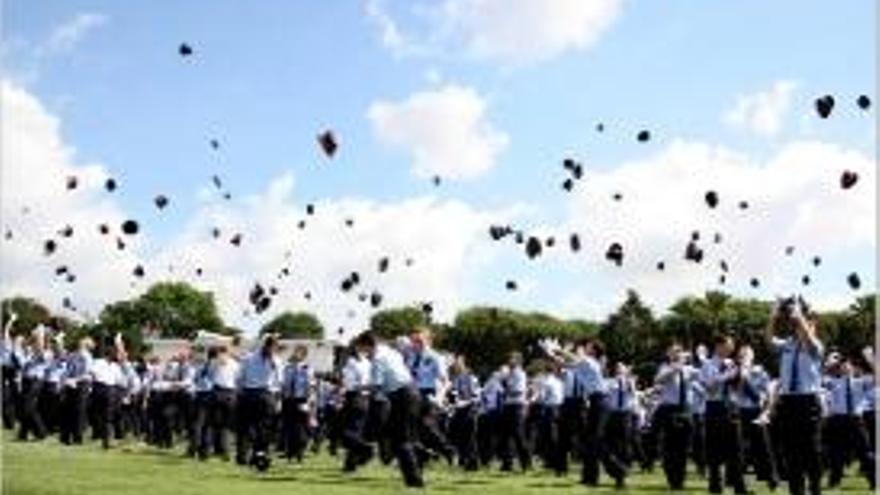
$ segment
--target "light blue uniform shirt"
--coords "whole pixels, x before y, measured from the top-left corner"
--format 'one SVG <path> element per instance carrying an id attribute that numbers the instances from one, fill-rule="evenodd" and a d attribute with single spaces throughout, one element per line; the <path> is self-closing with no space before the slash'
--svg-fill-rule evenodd
<path id="1" fill-rule="evenodd" d="M 660 397 L 659 402 L 664 405 L 673 405 L 677 406 L 681 405 L 692 410 L 694 403 L 693 382 L 698 381 L 700 373 L 697 369 L 689 365 L 685 365 L 677 369 L 672 371 L 672 377 L 663 382 L 658 384 L 660 387 Z M 663 364 L 658 371 L 658 376 L 664 374 L 672 369 L 671 365 L 667 364 Z M 683 385 L 684 389 L 682 397 L 682 387 Z M 682 378 L 685 381 L 682 386 Z"/>
<path id="2" fill-rule="evenodd" d="M 631 378 L 619 377 L 607 379 L 607 388 L 608 392 L 606 400 L 609 408 L 613 411 L 618 411 L 633 412 L 635 408 L 636 391 L 635 386 Z"/>
<path id="3" fill-rule="evenodd" d="M 239 383 L 241 389 L 255 389 L 276 392 L 280 390 L 281 385 L 283 378 L 283 369 L 277 358 L 265 358 L 260 351 L 255 351 L 246 356 L 241 364 Z"/>
<path id="4" fill-rule="evenodd" d="M 552 407 L 561 406 L 564 400 L 564 383 L 560 378 L 553 374 L 547 374 L 540 379 L 538 383 L 538 402 L 542 405 Z"/>
<path id="5" fill-rule="evenodd" d="M 864 409 L 864 386 L 862 378 L 852 376 L 830 377 L 826 377 L 824 385 L 828 392 L 828 411 L 829 415 L 861 415 Z"/>
<path id="6" fill-rule="evenodd" d="M 313 379 L 313 372 L 310 366 L 306 363 L 290 363 L 285 367 L 284 386 L 284 392 L 285 396 L 297 399 L 308 399 L 311 384 Z"/>
<path id="7" fill-rule="evenodd" d="M 490 412 L 498 410 L 502 404 L 503 398 L 503 387 L 499 378 L 494 376 L 485 383 L 485 386 L 481 389 L 480 400 L 481 408 L 483 412 Z"/>
<path id="8" fill-rule="evenodd" d="M 503 391 L 504 404 L 525 404 L 528 384 L 527 376 L 520 365 L 510 370 L 507 376 L 502 379 Z"/>
<path id="9" fill-rule="evenodd" d="M 761 408 L 769 394 L 770 378 L 768 373 L 760 366 L 754 365 L 743 373 L 743 378 L 736 391 L 737 401 L 741 408 Z"/>
<path id="10" fill-rule="evenodd" d="M 93 359 L 91 353 L 86 350 L 78 350 L 78 351 L 69 355 L 66 361 L 65 379 L 72 380 L 86 380 L 90 378 L 89 371 L 91 367 Z"/>
<path id="11" fill-rule="evenodd" d="M 207 361 L 195 364 L 195 373 L 193 379 L 193 388 L 196 393 L 203 393 L 212 391 L 214 386 L 213 377 L 213 363 Z"/>
<path id="12" fill-rule="evenodd" d="M 876 407 L 876 382 L 873 373 L 862 376 L 863 392 L 862 396 L 863 398 L 862 410 L 866 412 L 871 411 L 875 411 Z"/>
<path id="13" fill-rule="evenodd" d="M 468 405 L 477 399 L 480 395 L 479 382 L 478 378 L 474 375 L 470 373 L 463 373 L 458 375 L 453 379 L 452 384 L 453 390 L 455 394 L 457 404 L 463 406 Z"/>
<path id="14" fill-rule="evenodd" d="M 821 373 L 824 350 L 820 343 L 819 348 L 811 351 L 809 346 L 803 343 L 796 337 L 791 337 L 787 339 L 774 339 L 773 344 L 780 356 L 780 373 L 779 377 L 780 391 L 781 395 L 796 394 L 820 394 L 822 387 L 822 377 Z M 792 380 L 796 376 L 796 390 L 791 390 Z M 797 355 L 797 375 L 794 374 L 795 366 L 793 366 Z"/>
<path id="15" fill-rule="evenodd" d="M 729 402 L 733 399 L 730 388 L 729 382 L 735 375 L 737 371 L 737 367 L 731 359 L 722 359 L 716 356 L 713 356 L 703 362 L 700 370 L 700 379 L 706 392 L 706 400 L 709 402 Z"/>
<path id="16" fill-rule="evenodd" d="M 45 381 L 50 384 L 56 385 L 60 385 L 66 373 L 67 363 L 67 356 L 58 356 L 53 359 L 47 367 L 46 372 Z"/>
<path id="17" fill-rule="evenodd" d="M 371 364 L 369 360 L 363 358 L 351 356 L 347 360 L 345 365 L 342 370 L 342 385 L 346 392 L 364 390 L 369 387 L 371 378 Z"/>
<path id="18" fill-rule="evenodd" d="M 605 380 L 600 362 L 596 359 L 590 356 L 586 356 L 576 363 L 574 370 L 574 395 L 586 398 L 594 394 L 607 392 Z"/>
<path id="19" fill-rule="evenodd" d="M 445 361 L 442 356 L 432 349 L 424 349 L 420 352 L 413 352 L 408 363 L 417 386 L 421 390 L 433 390 L 435 391 L 439 389 L 441 380 L 447 377 Z"/>
<path id="20" fill-rule="evenodd" d="M 41 353 L 28 353 L 25 357 L 23 365 L 23 376 L 32 379 L 41 380 L 45 379 L 47 371 L 53 360 L 52 352 L 47 350 Z"/>
<path id="21" fill-rule="evenodd" d="M 575 367 L 569 365 L 564 368 L 562 372 L 562 378 L 564 387 L 564 397 L 567 399 L 576 397 L 576 380 Z"/>
<path id="22" fill-rule="evenodd" d="M 413 384 L 413 379 L 409 369 L 404 362 L 403 356 L 397 351 L 384 344 L 377 344 L 372 361 L 372 369 L 373 385 L 377 387 L 383 392 L 387 394 L 392 393 L 402 388 Z"/>
<path id="23" fill-rule="evenodd" d="M 104 358 L 99 358 L 94 360 L 90 369 L 93 382 L 112 387 L 116 386 L 124 381 L 123 373 L 118 363 Z"/>
<path id="24" fill-rule="evenodd" d="M 212 364 L 211 371 L 211 380 L 215 388 L 227 390 L 235 389 L 239 379 L 240 367 L 238 361 L 230 357 L 226 357 L 224 360 L 218 359 Z"/>

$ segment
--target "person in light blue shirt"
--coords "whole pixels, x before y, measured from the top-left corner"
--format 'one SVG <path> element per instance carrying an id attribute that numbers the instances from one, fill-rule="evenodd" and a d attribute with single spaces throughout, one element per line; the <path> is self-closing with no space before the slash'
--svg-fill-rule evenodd
<path id="1" fill-rule="evenodd" d="M 740 344 L 737 354 L 737 360 L 739 368 L 739 374 L 734 383 L 735 387 L 733 391 L 736 394 L 745 441 L 744 465 L 753 465 L 757 479 L 765 481 L 772 492 L 777 487 L 779 478 L 772 448 L 770 433 L 766 423 L 759 420 L 769 400 L 771 378 L 763 367 L 754 363 L 754 352 L 750 344 Z"/>
<path id="2" fill-rule="evenodd" d="M 373 370 L 369 359 L 358 354 L 353 348 L 342 370 L 343 407 L 341 413 L 342 428 L 341 443 L 346 450 L 346 454 L 343 467 L 343 472 L 353 472 L 359 467 L 369 461 L 374 455 L 372 446 L 365 440 L 365 436 L 370 402 L 368 396 Z"/>
<path id="3" fill-rule="evenodd" d="M 822 410 L 820 395 L 822 388 L 821 370 L 823 361 L 824 348 L 817 336 L 816 317 L 811 313 L 804 300 L 798 297 L 778 301 L 771 313 L 765 334 L 767 344 L 776 351 L 780 358 L 778 396 L 774 421 L 778 421 L 781 445 L 790 494 L 802 495 L 807 484 L 811 493 L 819 493 L 821 489 L 822 463 L 822 447 L 820 433 Z M 787 335 L 784 339 L 776 336 L 781 333 Z"/>
<path id="4" fill-rule="evenodd" d="M 747 493 L 742 464 L 742 434 L 739 411 L 734 402 L 734 380 L 740 379 L 740 370 L 732 358 L 735 347 L 735 343 L 729 335 L 720 334 L 715 337 L 712 356 L 703 362 L 700 369 L 700 379 L 707 393 L 705 420 L 705 443 L 710 447 L 706 449 L 706 460 L 709 493 L 722 493 L 725 483 L 732 485 L 735 493 L 742 495 Z"/>
<path id="5" fill-rule="evenodd" d="M 561 454 L 559 433 L 560 429 L 560 411 L 564 401 L 565 387 L 561 377 L 562 371 L 560 366 L 555 363 L 548 363 L 542 367 L 540 373 L 535 379 L 536 397 L 535 410 L 538 415 L 538 435 L 535 443 L 537 452 L 543 460 L 545 468 L 560 472 Z"/>
<path id="6" fill-rule="evenodd" d="M 635 406 L 638 392 L 635 377 L 631 372 L 629 366 L 623 362 L 616 362 L 614 370 L 614 377 L 607 379 L 607 387 L 606 406 L 609 411 L 605 432 L 605 448 L 610 450 L 616 458 L 628 467 L 631 463 L 633 454 L 635 415 Z"/>
<path id="7" fill-rule="evenodd" d="M 50 341 L 50 346 L 52 353 L 52 358 L 46 368 L 44 379 L 44 385 L 41 391 L 39 402 L 41 413 L 46 425 L 48 433 L 53 434 L 59 431 L 61 421 L 63 417 L 61 406 L 62 381 L 66 371 L 67 354 L 63 345 L 63 335 L 57 334 Z"/>
<path id="8" fill-rule="evenodd" d="M 430 329 L 423 327 L 416 327 L 409 335 L 410 348 L 408 365 L 412 373 L 416 385 L 422 398 L 420 414 L 419 437 L 421 444 L 428 449 L 444 455 L 449 463 L 453 463 L 454 449 L 439 426 L 441 412 L 440 407 L 445 397 L 449 384 L 446 361 L 441 355 L 432 348 L 432 334 Z"/>
<path id="9" fill-rule="evenodd" d="M 860 471 L 867 480 L 872 491 L 875 483 L 875 453 L 871 450 L 868 434 L 862 420 L 861 408 L 863 401 L 861 395 L 864 389 L 861 377 L 856 376 L 854 368 L 848 359 L 840 357 L 829 365 L 828 375 L 823 382 L 829 394 L 829 415 L 824 424 L 823 435 L 827 440 L 828 449 L 829 487 L 834 488 L 839 486 L 843 478 L 845 465 L 852 456 L 860 460 Z"/>
<path id="10" fill-rule="evenodd" d="M 673 490 L 680 490 L 684 488 L 688 450 L 690 446 L 693 425 L 692 420 L 693 389 L 700 376 L 700 371 L 687 364 L 687 356 L 680 344 L 674 343 L 667 349 L 667 361 L 659 367 L 654 383 L 659 389 L 659 403 L 652 420 L 656 429 L 661 432 L 661 451 L 663 455 L 663 468 L 669 488 Z"/>
<path id="11" fill-rule="evenodd" d="M 424 487 L 424 482 L 422 476 L 421 467 L 416 458 L 414 443 L 417 437 L 417 424 L 419 416 L 420 398 L 415 389 L 411 373 L 400 353 L 377 341 L 376 337 L 367 331 L 356 338 L 354 344 L 357 352 L 371 360 L 375 386 L 386 395 L 390 403 L 389 425 L 393 425 L 389 432 L 391 449 L 395 454 L 406 485 L 412 487 Z"/>
<path id="12" fill-rule="evenodd" d="M 193 372 L 192 384 L 193 390 L 193 412 L 190 419 L 191 425 L 191 434 L 189 440 L 188 455 L 204 460 L 208 459 L 212 439 L 211 414 L 214 398 L 213 370 L 218 354 L 218 348 L 210 347 L 203 358 L 201 354 L 201 349 L 196 350 L 198 356 L 194 361 L 192 366 Z"/>
<path id="13" fill-rule="evenodd" d="M 509 371 L 504 365 L 491 374 L 484 384 L 480 392 L 478 424 L 478 446 L 480 463 L 488 466 L 499 451 L 499 440 L 501 436 L 501 414 L 503 403 L 503 388 L 502 381 Z"/>
<path id="14" fill-rule="evenodd" d="M 261 472 L 267 470 L 271 463 L 269 435 L 271 418 L 275 406 L 273 392 L 281 388 L 283 368 L 278 357 L 278 338 L 273 335 L 266 335 L 259 350 L 253 351 L 242 360 L 239 378 L 239 388 L 236 462 L 241 465 L 249 464 Z"/>
<path id="15" fill-rule="evenodd" d="M 94 344 L 91 338 L 85 337 L 79 341 L 77 350 L 71 353 L 66 361 L 66 368 L 63 380 L 62 401 L 62 408 L 65 412 L 62 420 L 60 440 L 65 444 L 81 444 L 83 432 L 86 426 L 88 397 L 90 382 L 90 371 L 92 364 L 92 351 Z"/>
<path id="16" fill-rule="evenodd" d="M 12 330 L 18 318 L 17 313 L 11 312 L 3 327 L 2 338 L 0 342 L 0 364 L 2 364 L 2 418 L 4 427 L 11 430 L 15 428 L 16 422 L 21 419 L 17 413 L 21 410 L 21 388 L 20 377 L 23 360 L 21 355 L 22 349 L 22 338 L 19 334 L 13 337 Z"/>
<path id="17" fill-rule="evenodd" d="M 862 350 L 862 359 L 858 361 L 863 380 L 863 422 L 866 426 L 868 431 L 871 451 L 876 452 L 876 428 L 872 426 L 876 424 L 876 417 L 877 385 L 874 368 L 875 358 L 873 348 L 869 346 Z"/>
<path id="18" fill-rule="evenodd" d="M 285 456 L 289 462 L 294 458 L 301 463 L 308 441 L 309 433 L 309 425 L 312 415 L 310 407 L 310 398 L 314 384 L 314 372 L 307 361 L 308 353 L 308 348 L 303 345 L 297 345 L 294 350 L 290 361 L 284 371 L 282 415 L 282 437 Z"/>
<path id="19" fill-rule="evenodd" d="M 22 364 L 22 415 L 18 438 L 23 441 L 27 440 L 32 433 L 37 440 L 42 440 L 48 432 L 39 405 L 39 400 L 45 381 L 46 372 L 52 362 L 53 357 L 51 351 L 46 344 L 46 329 L 40 326 L 31 333 L 30 346 L 25 349 Z"/>
<path id="20" fill-rule="evenodd" d="M 469 471 L 474 471 L 479 467 L 477 435 L 480 391 L 479 379 L 468 368 L 464 357 L 458 356 L 452 367 L 452 383 L 451 400 L 454 409 L 450 423 L 450 438 L 458 453 L 459 465 Z"/>
<path id="21" fill-rule="evenodd" d="M 509 370 L 506 376 L 502 377 L 503 397 L 503 404 L 501 414 L 500 450 L 501 464 L 501 471 L 512 471 L 515 451 L 522 470 L 527 472 L 531 467 L 531 455 L 526 438 L 526 410 L 528 379 L 523 367 L 522 356 L 518 351 L 509 355 L 507 363 Z"/>
<path id="22" fill-rule="evenodd" d="M 221 459 L 225 460 L 229 458 L 227 443 L 228 432 L 235 427 L 233 420 L 238 395 L 236 389 L 239 378 L 240 366 L 238 361 L 224 344 L 217 348 L 217 356 L 214 360 L 211 367 L 211 381 L 213 385 L 211 415 L 212 435 L 214 451 Z"/>

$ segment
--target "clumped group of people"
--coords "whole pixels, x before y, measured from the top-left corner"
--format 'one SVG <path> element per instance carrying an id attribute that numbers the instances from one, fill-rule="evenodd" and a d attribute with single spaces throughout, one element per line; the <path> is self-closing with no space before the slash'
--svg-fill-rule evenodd
<path id="1" fill-rule="evenodd" d="M 87 431 L 107 449 L 114 441 L 132 436 L 165 450 L 185 441 L 187 455 L 200 459 L 216 456 L 264 471 L 279 457 L 299 462 L 324 448 L 340 458 L 341 470 L 352 473 L 373 460 L 398 465 L 407 486 L 424 486 L 423 470 L 433 462 L 446 462 L 472 472 L 498 465 L 502 471 L 531 470 L 537 464 L 563 477 L 573 463 L 578 464 L 583 485 L 599 486 L 603 470 L 617 488 L 623 488 L 632 469 L 652 470 L 659 461 L 671 491 L 684 489 L 689 461 L 712 493 L 749 493 L 748 473 L 772 490 L 785 480 L 791 494 L 821 494 L 824 474 L 830 487 L 839 485 L 849 464 L 855 460 L 868 485 L 874 489 L 876 387 L 872 349 L 854 357 L 826 351 L 817 337 L 815 321 L 803 300 L 791 299 L 776 305 L 766 332 L 767 343 L 779 354 L 779 372 L 774 377 L 756 361 L 751 345 L 720 333 L 711 344 L 711 351 L 700 344 L 691 353 L 678 344 L 671 345 L 652 382 L 640 383 L 626 362 L 608 362 L 599 339 L 562 343 L 549 339 L 537 342 L 545 357 L 526 371 L 521 354 L 512 353 L 505 364 L 487 376 L 479 377 L 460 356 L 450 356 L 432 348 L 430 329 L 417 327 L 409 335 L 386 343 L 368 331 L 355 338 L 333 372 L 317 372 L 310 366 L 307 346 L 297 346 L 285 363 L 276 336 L 265 336 L 254 350 L 240 350 L 224 346 L 195 347 L 164 362 L 152 358 L 131 360 L 120 337 L 104 343 L 82 338 L 75 350 L 66 350 L 62 338 L 42 326 L 27 336 L 9 336 L 15 315 L 5 325 L 2 343 L 3 424 L 8 430 L 17 428 L 20 441 L 57 434 L 63 444 L 83 444 Z"/>

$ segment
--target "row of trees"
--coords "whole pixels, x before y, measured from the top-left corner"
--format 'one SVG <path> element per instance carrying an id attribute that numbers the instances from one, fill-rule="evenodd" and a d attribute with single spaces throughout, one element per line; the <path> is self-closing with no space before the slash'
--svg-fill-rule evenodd
<path id="1" fill-rule="evenodd" d="M 540 356 L 535 342 L 547 336 L 569 340 L 597 336 L 605 345 L 609 359 L 634 363 L 638 374 L 644 377 L 651 376 L 666 347 L 675 340 L 690 348 L 699 343 L 707 343 L 718 332 L 732 333 L 738 341 L 753 343 L 760 358 L 770 358 L 761 335 L 770 314 L 770 302 L 750 299 L 739 299 L 718 291 L 681 298 L 662 315 L 658 315 L 642 301 L 636 291 L 629 291 L 621 305 L 603 321 L 563 320 L 548 314 L 493 307 L 474 307 L 460 311 L 450 324 L 433 324 L 428 313 L 415 306 L 382 310 L 373 315 L 369 326 L 382 337 L 391 339 L 406 334 L 415 326 L 426 325 L 434 328 L 436 346 L 465 357 L 480 373 L 487 373 L 502 363 L 510 352 L 520 351 L 528 361 Z M 105 306 L 94 322 L 78 323 L 54 314 L 36 300 L 20 297 L 4 300 L 1 307 L 4 320 L 12 310 L 20 315 L 12 332 L 25 333 L 41 322 L 65 330 L 73 343 L 84 334 L 103 341 L 120 331 L 134 352 L 145 352 L 145 329 L 155 329 L 162 337 L 191 339 L 199 329 L 230 335 L 240 335 L 242 330 L 226 326 L 220 317 L 212 293 L 199 291 L 185 283 L 158 283 L 138 298 L 113 303 Z M 851 355 L 873 342 L 876 318 L 876 294 L 858 297 L 847 309 L 820 314 L 820 334 L 827 345 Z M 263 326 L 259 333 L 276 333 L 285 338 L 322 338 L 325 329 L 314 315 L 306 312 L 283 312 Z"/>

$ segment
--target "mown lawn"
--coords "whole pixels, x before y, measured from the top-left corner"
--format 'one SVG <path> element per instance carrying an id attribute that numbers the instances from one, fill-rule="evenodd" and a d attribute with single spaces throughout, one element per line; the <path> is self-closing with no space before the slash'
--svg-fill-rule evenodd
<path id="1" fill-rule="evenodd" d="M 270 472 L 264 475 L 217 460 L 201 462 L 183 458 L 180 451 L 161 452 L 139 443 L 128 443 L 106 452 L 95 445 L 68 448 L 52 440 L 39 443 L 20 443 L 4 432 L 2 459 L 2 494 L 7 495 L 75 495 L 79 494 L 102 495 L 144 494 L 155 495 L 319 494 L 324 495 L 419 493 L 403 488 L 397 470 L 374 464 L 353 476 L 341 474 L 338 460 L 325 455 L 309 458 L 301 465 L 275 462 Z M 660 473 L 631 476 L 627 491 L 618 492 L 609 486 L 593 489 L 580 487 L 574 474 L 562 479 L 540 472 L 510 475 L 493 470 L 472 475 L 434 463 L 427 472 L 427 492 L 483 495 L 616 493 L 655 494 L 667 491 Z M 850 476 L 842 490 L 827 493 L 868 493 L 867 484 Z M 705 493 L 705 482 L 693 477 L 685 494 Z M 768 493 L 764 486 L 754 485 L 757 493 Z"/>

